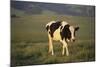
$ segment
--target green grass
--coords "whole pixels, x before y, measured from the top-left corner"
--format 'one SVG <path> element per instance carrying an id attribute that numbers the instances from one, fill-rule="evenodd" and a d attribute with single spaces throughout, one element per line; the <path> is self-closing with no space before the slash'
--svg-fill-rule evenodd
<path id="1" fill-rule="evenodd" d="M 78 62 L 95 61 L 95 24 L 94 17 L 87 17 L 75 16 L 57 15 L 26 15 L 27 16 L 22 16 L 18 18 L 12 18 L 11 21 L 11 65 L 13 66 L 26 65 L 43 64 L 61 63 Z M 49 22 L 53 20 L 64 20 L 68 22 L 69 24 L 81 26 L 80 27 L 79 31 L 76 34 L 76 39 L 77 39 L 75 43 L 69 43 L 68 47 L 69 49 L 70 56 L 61 56 L 62 46 L 60 42 L 54 42 L 54 50 L 55 54 L 54 56 L 50 56 L 48 53 L 48 40 L 47 33 L 45 27 L 45 25 Z"/>

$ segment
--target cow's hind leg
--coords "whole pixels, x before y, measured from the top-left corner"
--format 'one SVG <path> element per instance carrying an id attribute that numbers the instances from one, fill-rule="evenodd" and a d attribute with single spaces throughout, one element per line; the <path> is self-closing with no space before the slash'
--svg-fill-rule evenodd
<path id="1" fill-rule="evenodd" d="M 54 54 L 52 41 L 52 39 L 50 35 L 50 34 L 48 34 L 49 40 L 49 54 L 50 52 L 53 56 Z"/>

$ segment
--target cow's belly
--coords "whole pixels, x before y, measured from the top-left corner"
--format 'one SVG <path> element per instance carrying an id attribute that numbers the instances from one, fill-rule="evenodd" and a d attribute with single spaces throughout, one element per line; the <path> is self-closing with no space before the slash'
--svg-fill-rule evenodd
<path id="1" fill-rule="evenodd" d="M 58 29 L 54 32 L 53 36 L 53 40 L 57 40 L 55 41 L 61 40 L 60 29 Z"/>

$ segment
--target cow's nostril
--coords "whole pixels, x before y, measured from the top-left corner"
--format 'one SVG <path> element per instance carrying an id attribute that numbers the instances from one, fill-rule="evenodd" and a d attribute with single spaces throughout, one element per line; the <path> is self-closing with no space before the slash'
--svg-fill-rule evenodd
<path id="1" fill-rule="evenodd" d="M 75 42 L 75 39 L 73 39 L 73 42 Z"/>

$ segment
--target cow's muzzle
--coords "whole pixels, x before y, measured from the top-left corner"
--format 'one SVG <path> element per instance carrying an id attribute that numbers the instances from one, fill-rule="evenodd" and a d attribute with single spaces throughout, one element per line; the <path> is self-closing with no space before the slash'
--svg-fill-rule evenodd
<path id="1" fill-rule="evenodd" d="M 71 42 L 75 42 L 75 39 L 71 39 Z"/>

